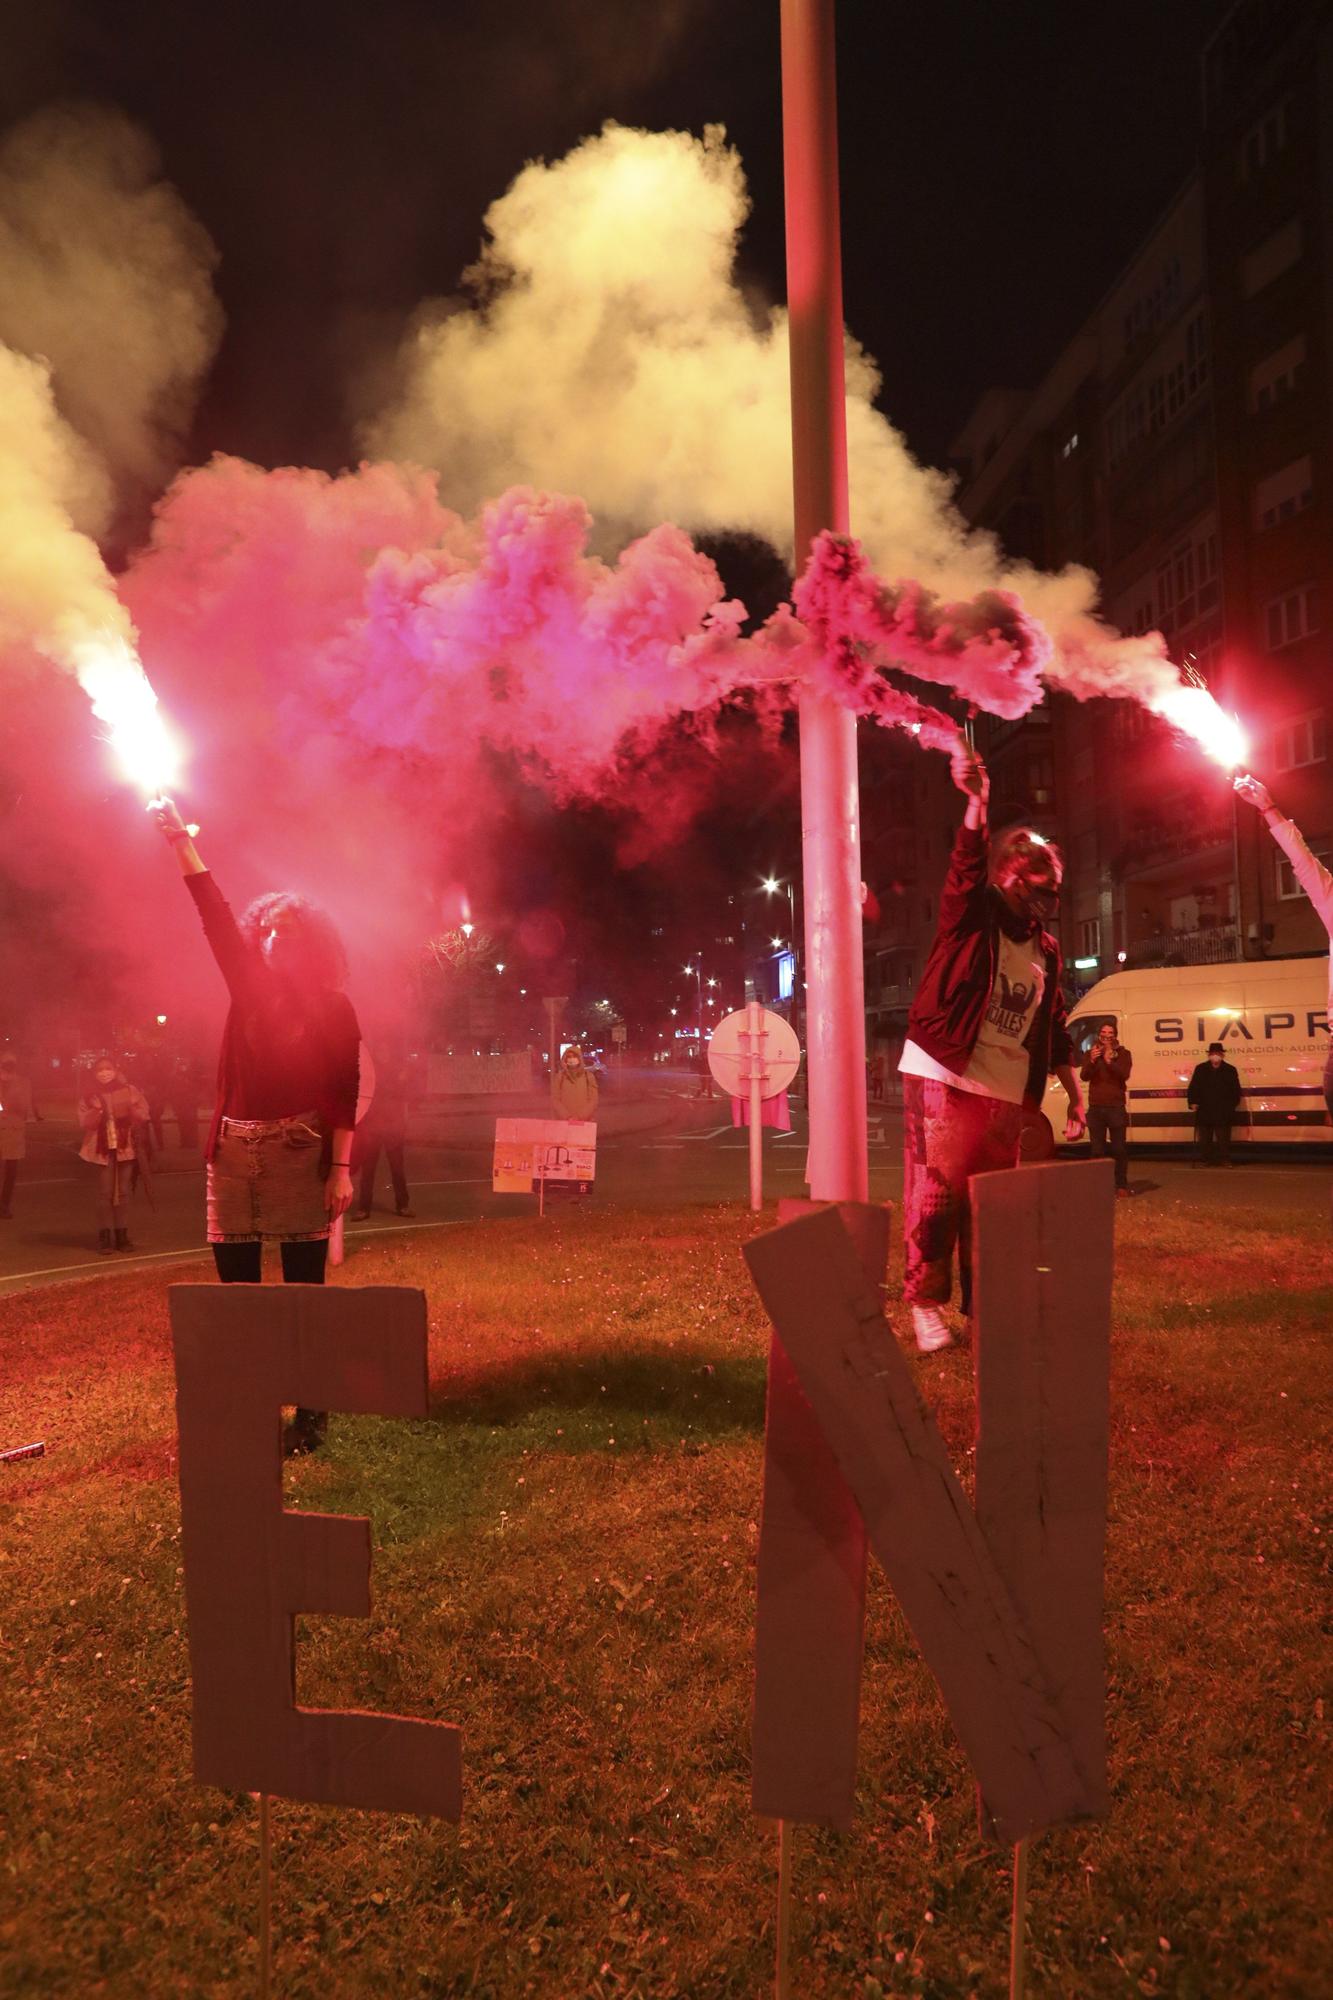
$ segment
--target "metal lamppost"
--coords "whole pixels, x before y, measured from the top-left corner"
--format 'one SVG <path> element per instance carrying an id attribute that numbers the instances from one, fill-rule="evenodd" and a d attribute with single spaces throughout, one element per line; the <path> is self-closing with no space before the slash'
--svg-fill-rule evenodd
<path id="1" fill-rule="evenodd" d="M 783 121 L 796 565 L 803 566 L 814 538 L 822 531 L 849 532 L 833 0 L 781 0 Z M 831 696 L 807 688 L 799 703 L 811 1194 L 816 1199 L 866 1201 L 868 1194 L 864 995 L 861 924 L 859 799 L 855 717 Z"/>

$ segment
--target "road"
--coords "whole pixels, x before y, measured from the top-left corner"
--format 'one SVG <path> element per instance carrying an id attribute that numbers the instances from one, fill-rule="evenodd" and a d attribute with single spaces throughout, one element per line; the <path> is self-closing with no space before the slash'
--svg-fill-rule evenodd
<path id="1" fill-rule="evenodd" d="M 199 1155 L 168 1150 L 154 1179 L 155 1208 L 140 1193 L 132 1204 L 130 1230 L 136 1252 L 103 1257 L 96 1250 L 93 1173 L 73 1156 L 72 1132 L 38 1127 L 15 1193 L 13 1219 L 0 1223 L 0 1293 L 137 1265 L 185 1263 L 202 1254 L 203 1172 Z M 686 1129 L 664 1103 L 664 1122 L 654 1130 L 601 1139 L 595 1199 L 600 1207 L 636 1209 L 748 1201 L 747 1137 L 722 1121 L 725 1106 L 690 1104 Z M 1239 1207 L 1327 1216 L 1331 1178 L 1329 1158 L 1247 1157 L 1232 1171 L 1195 1169 L 1189 1160 L 1155 1153 L 1133 1157 L 1130 1178 L 1144 1200 L 1188 1203 L 1208 1213 Z M 385 1231 L 433 1229 L 480 1217 L 497 1219 L 534 1213 L 535 1200 L 491 1193 L 489 1148 L 477 1143 L 410 1147 L 408 1172 L 414 1218 L 405 1222 L 394 1216 L 383 1164 L 379 1205 L 368 1222 L 347 1225 L 348 1245 Z M 871 1199 L 898 1202 L 901 1195 L 901 1116 L 894 1108 L 872 1115 L 870 1142 Z M 804 1193 L 805 1125 L 800 1110 L 792 1136 L 764 1135 L 765 1193 L 770 1197 Z"/>

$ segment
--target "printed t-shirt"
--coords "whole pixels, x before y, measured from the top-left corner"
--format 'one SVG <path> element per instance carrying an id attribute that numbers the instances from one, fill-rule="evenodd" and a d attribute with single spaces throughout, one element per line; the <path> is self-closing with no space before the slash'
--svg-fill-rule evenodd
<path id="1" fill-rule="evenodd" d="M 908 1039 L 899 1065 L 900 1073 L 924 1077 L 963 1091 L 1021 1105 L 1024 1098 L 1030 1061 L 1024 1043 L 1043 995 L 1047 969 L 1036 936 L 1015 941 L 999 931 L 996 970 L 991 993 L 974 1049 L 964 1072 L 957 1074 L 947 1069 Z"/>

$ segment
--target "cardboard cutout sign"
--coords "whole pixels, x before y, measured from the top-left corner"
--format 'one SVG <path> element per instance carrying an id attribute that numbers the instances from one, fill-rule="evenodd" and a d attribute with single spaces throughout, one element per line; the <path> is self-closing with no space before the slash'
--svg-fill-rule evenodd
<path id="1" fill-rule="evenodd" d="M 766 1816 L 845 1827 L 850 1824 L 855 1787 L 866 1572 L 866 1532 L 859 1509 L 777 1333 L 770 1344 L 765 1433 L 764 1483 L 758 1556 L 752 1798 L 755 1811 Z M 887 1263 L 890 1210 L 848 1203 L 837 1210 L 855 1242 L 867 1283 L 880 1286 Z M 783 1200 L 777 1209 L 780 1225 L 822 1210 L 805 1200 Z"/>
<path id="2" fill-rule="evenodd" d="M 453 1725 L 371 1713 L 309 1710 L 296 1706 L 294 1621 L 298 1613 L 369 1616 L 370 1523 L 362 1518 L 291 1512 L 282 1509 L 281 1405 L 408 1417 L 428 1414 L 427 1323 L 425 1294 L 405 1288 L 234 1285 L 169 1287 L 176 1373 L 182 1532 L 193 1692 L 194 1774 L 200 1782 L 299 1800 L 457 1818 L 461 1817 L 461 1731 Z"/>
<path id="3" fill-rule="evenodd" d="M 985 1175 L 973 1182 L 973 1273 L 979 1325 L 975 1505 L 977 1521 L 1064 1713 L 1087 1789 L 1089 1814 L 1107 1811 L 1103 1588 L 1109 1428 L 1109 1368 L 1113 1266 L 1113 1165 L 1106 1161 Z"/>
<path id="4" fill-rule="evenodd" d="M 538 1180 L 589 1183 L 595 1178 L 597 1125 L 595 1121 L 515 1118 L 497 1120 L 493 1160 L 493 1192 L 530 1193 Z"/>
<path id="5" fill-rule="evenodd" d="M 1044 1622 L 1034 1638 L 960 1486 L 838 1209 L 823 1209 L 754 1240 L 744 1251 L 785 1353 L 940 1689 L 1002 1838 L 1017 1840 L 1047 1824 L 1105 1809 L 1099 1623 L 1095 1651 L 1088 1644 L 1086 1607 L 1100 1596 L 1103 1518 L 1095 1500 L 1105 1480 L 1105 1424 L 1101 1424 L 1101 1471 L 1085 1474 L 1080 1495 L 1070 1454 L 1098 1449 L 1097 1396 L 1086 1418 L 1064 1400 L 1081 1396 L 1108 1352 L 1097 1336 L 1103 1280 L 1109 1325 L 1110 1232 L 1114 1198 L 1109 1163 L 1024 1170 L 977 1180 L 980 1202 L 991 1180 L 1008 1182 L 1026 1224 L 1008 1238 L 991 1223 L 992 1297 L 998 1271 L 1010 1273 L 1035 1330 L 1031 1353 L 1064 1352 L 1093 1320 L 1092 1363 L 1046 1369 L 1030 1386 L 1049 1432 L 1036 1456 L 1036 1476 L 1059 1459 L 1058 1490 L 1067 1495 L 1059 1574 L 1031 1588 L 1052 1611 L 1072 1568 L 1082 1576 L 1078 1644 L 1059 1645 Z M 766 1815 L 845 1822 L 849 1812 L 846 1617 L 824 1629 L 825 1583 L 855 1544 L 838 1512 L 826 1461 L 812 1453 L 811 1552 L 785 1579 L 761 1568 L 759 1626 L 764 1629 L 764 1587 L 789 1595 L 787 1622 L 799 1636 L 787 1656 L 760 1647 L 757 1656 L 754 1804 Z M 1034 1479 L 991 1470 L 987 1487 L 1004 1557 L 1025 1578 L 1047 1558 L 1013 1516 L 1029 1512 Z M 808 1685 L 819 1672 L 844 1694 L 825 1722 L 807 1706 L 805 1736 L 785 1743 L 758 1720 L 781 1699 L 760 1686 L 764 1676 Z M 991 1467 L 1002 1467 L 1014 1429 L 994 1391 L 988 1401 Z M 782 1438 L 768 1441 L 765 1496 L 780 1489 L 771 1469 L 788 1455 Z M 836 1537 L 816 1558 L 812 1543 L 831 1523 Z M 1077 1289 L 1079 1312 L 1067 1312 Z"/>

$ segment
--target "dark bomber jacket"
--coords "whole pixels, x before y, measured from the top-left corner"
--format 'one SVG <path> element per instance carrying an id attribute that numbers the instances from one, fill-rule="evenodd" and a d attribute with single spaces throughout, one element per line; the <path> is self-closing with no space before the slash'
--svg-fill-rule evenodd
<path id="1" fill-rule="evenodd" d="M 1053 937 L 1014 917 L 988 878 L 989 839 L 986 830 L 962 827 L 957 834 L 941 896 L 937 932 L 909 1014 L 908 1038 L 941 1065 L 961 1077 L 972 1056 L 995 979 L 1000 929 L 1015 940 L 1035 935 L 1046 964 L 1043 997 L 1025 1040 L 1030 1059 L 1025 1102 L 1039 1108 L 1049 1072 L 1070 1063 L 1073 1049 L 1066 1027 L 1066 1006 L 1060 982 L 1061 954 Z"/>

